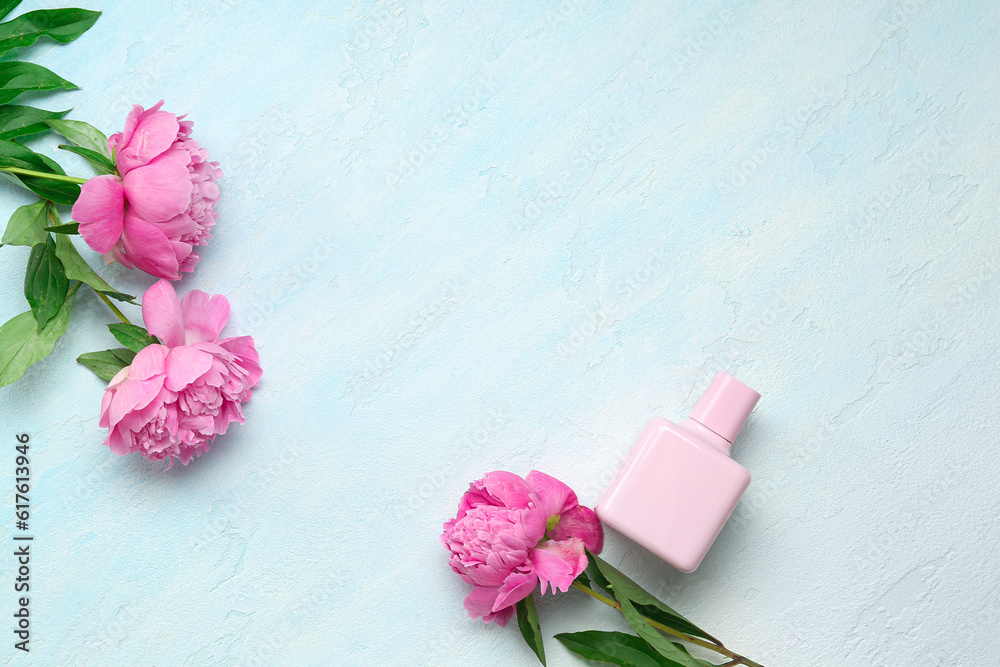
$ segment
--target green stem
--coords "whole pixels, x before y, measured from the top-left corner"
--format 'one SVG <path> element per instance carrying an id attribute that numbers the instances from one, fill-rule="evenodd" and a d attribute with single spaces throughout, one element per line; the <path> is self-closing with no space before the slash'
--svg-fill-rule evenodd
<path id="1" fill-rule="evenodd" d="M 59 174 L 42 172 L 14 167 L 0 167 L 0 171 L 3 171 L 15 174 L 35 177 L 58 181 L 80 184 L 87 183 L 86 179 Z"/>
<path id="2" fill-rule="evenodd" d="M 126 324 L 132 324 L 127 318 L 111 301 L 106 295 L 100 292 L 95 289 L 95 292 L 99 297 L 120 320 Z"/>
<path id="3" fill-rule="evenodd" d="M 691 636 L 668 627 L 654 620 L 646 618 L 647 622 L 656 629 L 690 643 L 718 653 L 732 659 L 727 666 L 742 665 L 749 667 L 763 667 L 757 663 L 726 649 L 724 646 L 711 643 L 696 637 Z M 575 580 L 571 585 L 616 610 L 621 611 L 621 605 L 616 601 L 601 594 Z"/>

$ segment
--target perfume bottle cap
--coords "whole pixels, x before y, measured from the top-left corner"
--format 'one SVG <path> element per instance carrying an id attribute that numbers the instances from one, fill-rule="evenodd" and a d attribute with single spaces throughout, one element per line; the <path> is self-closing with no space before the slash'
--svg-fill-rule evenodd
<path id="1" fill-rule="evenodd" d="M 719 371 L 690 414 L 691 419 L 701 424 L 732 444 L 744 423 L 760 398 L 760 394 L 751 388 L 724 372 Z"/>

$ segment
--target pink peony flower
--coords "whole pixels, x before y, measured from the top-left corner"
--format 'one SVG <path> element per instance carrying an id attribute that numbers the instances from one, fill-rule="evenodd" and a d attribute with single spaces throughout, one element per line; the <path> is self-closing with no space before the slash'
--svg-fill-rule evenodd
<path id="1" fill-rule="evenodd" d="M 553 592 L 565 592 L 587 565 L 586 548 L 597 554 L 603 546 L 603 529 L 595 513 L 590 509 L 579 505 L 575 493 L 563 483 L 538 471 L 533 471 L 524 479 L 512 473 L 496 471 L 473 483 L 460 501 L 457 518 L 445 523 L 441 541 L 451 553 L 450 565 L 465 581 L 475 587 L 464 601 L 470 617 L 505 625 L 511 616 L 515 604 L 530 595 L 539 582 L 543 595 L 550 584 Z"/>
<path id="2" fill-rule="evenodd" d="M 178 280 L 181 272 L 192 272 L 201 257 L 192 248 L 207 244 L 217 217 L 214 207 L 220 195 L 216 182 L 222 175 L 217 162 L 210 162 L 206 151 L 189 136 L 194 123 L 161 110 L 162 100 L 149 110 L 135 104 L 127 118 L 124 130 L 111 136 L 108 144 L 115 157 L 118 174 L 95 176 L 82 185 L 80 195 L 72 210 L 74 219 L 80 223 L 79 233 L 92 249 L 131 268 L 137 268 L 157 277 Z"/>
<path id="3" fill-rule="evenodd" d="M 100 426 L 109 430 L 105 443 L 116 455 L 136 452 L 153 461 L 176 457 L 185 465 L 194 457 L 208 450 L 216 435 L 224 434 L 231 422 L 245 422 L 241 405 L 249 399 L 262 374 L 253 340 L 248 336 L 218 340 L 219 334 L 229 318 L 230 305 L 223 295 L 211 296 L 195 289 L 179 300 L 170 282 L 161 279 L 144 294 L 142 306 L 143 319 L 150 334 L 156 336 L 162 343 L 147 346 L 136 355 L 131 365 L 118 373 L 109 384 L 102 401 Z"/>

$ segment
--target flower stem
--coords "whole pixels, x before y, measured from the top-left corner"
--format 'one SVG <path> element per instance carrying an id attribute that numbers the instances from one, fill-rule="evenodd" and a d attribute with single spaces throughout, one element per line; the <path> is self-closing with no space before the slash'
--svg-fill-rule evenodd
<path id="1" fill-rule="evenodd" d="M 4 171 L 10 173 L 47 179 L 51 180 L 82 184 L 88 182 L 86 179 L 59 174 L 42 172 L 14 167 L 0 167 L 0 171 Z"/>
<path id="2" fill-rule="evenodd" d="M 99 297 L 122 322 L 126 324 L 132 324 L 127 318 L 111 301 L 106 295 L 95 289 L 94 291 Z"/>
<path id="3" fill-rule="evenodd" d="M 732 659 L 724 667 L 743 665 L 747 667 L 762 667 L 761 665 L 729 650 L 720 644 L 716 644 L 691 636 L 668 627 L 654 620 L 646 618 L 647 622 L 656 629 L 690 643 L 718 653 Z M 615 609 L 621 611 L 620 603 L 593 590 L 577 581 L 573 581 L 572 586 L 580 590 L 594 598 Z"/>

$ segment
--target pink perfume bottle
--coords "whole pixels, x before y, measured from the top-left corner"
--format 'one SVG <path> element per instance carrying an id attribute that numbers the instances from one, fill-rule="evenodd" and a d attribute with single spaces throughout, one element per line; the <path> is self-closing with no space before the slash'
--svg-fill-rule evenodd
<path id="1" fill-rule="evenodd" d="M 731 444 L 760 397 L 758 393 L 724 372 L 719 372 L 688 417 L 678 424 L 655 416 L 647 426 L 624 465 L 595 509 L 601 520 L 640 544 L 683 572 L 693 572 L 699 565 L 733 511 L 750 482 L 750 473 L 730 457 Z"/>

